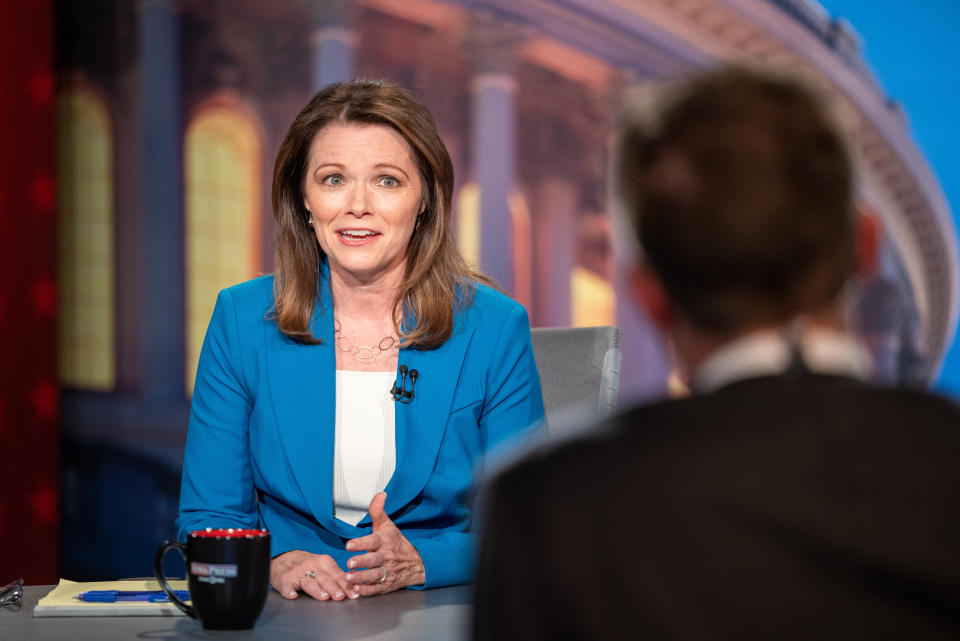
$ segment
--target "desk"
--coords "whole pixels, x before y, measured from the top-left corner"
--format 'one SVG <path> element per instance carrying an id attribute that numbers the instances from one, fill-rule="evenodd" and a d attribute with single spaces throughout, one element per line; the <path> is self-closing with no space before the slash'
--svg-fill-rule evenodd
<path id="1" fill-rule="evenodd" d="M 286 641 L 421 641 L 428 640 L 459 641 L 467 639 L 473 586 L 460 586 L 420 591 L 404 590 L 386 595 L 341 602 L 319 602 L 303 595 L 293 601 L 285 600 L 272 590 L 255 628 L 245 631 L 204 631 L 199 621 L 185 617 L 70 617 L 32 618 L 34 605 L 54 586 L 26 586 L 24 590 L 24 605 L 17 611 L 0 608 L 0 639 L 7 641 L 105 641 L 141 639 L 164 641 L 171 639 L 228 639 Z"/>

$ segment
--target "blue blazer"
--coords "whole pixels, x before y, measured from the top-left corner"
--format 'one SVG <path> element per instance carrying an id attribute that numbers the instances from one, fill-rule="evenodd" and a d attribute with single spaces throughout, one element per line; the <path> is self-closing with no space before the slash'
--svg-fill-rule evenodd
<path id="1" fill-rule="evenodd" d="M 311 346 L 290 341 L 267 316 L 273 305 L 273 276 L 265 276 L 221 291 L 202 348 L 195 385 L 183 469 L 178 526 L 181 541 L 191 531 L 208 527 L 266 528 L 271 531 L 273 556 L 293 549 L 331 555 L 343 568 L 354 553 L 344 551 L 344 542 L 372 532 L 369 514 L 356 527 L 334 518 L 332 498 L 335 404 L 335 359 L 332 302 L 326 277 L 312 320 L 312 332 L 324 342 Z M 479 457 L 496 445 L 541 423 L 544 411 L 525 308 L 503 295 L 478 283 L 473 303 L 457 314 L 453 335 L 439 348 L 424 351 L 400 349 L 398 363 L 420 371 L 413 400 L 408 404 L 396 404 L 396 470 L 387 487 L 386 512 L 420 553 L 426 570 L 425 588 L 466 583 L 472 579 L 474 549 L 467 496 Z"/>

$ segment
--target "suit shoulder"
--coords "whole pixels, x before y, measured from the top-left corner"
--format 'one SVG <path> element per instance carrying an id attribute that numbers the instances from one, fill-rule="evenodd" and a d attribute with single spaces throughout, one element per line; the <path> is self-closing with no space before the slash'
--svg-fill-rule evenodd
<path id="1" fill-rule="evenodd" d="M 510 479 L 533 476 L 540 478 L 550 475 L 553 470 L 568 470 L 571 466 L 590 465 L 599 460 L 603 460 L 608 450 L 616 450 L 622 446 L 622 441 L 629 438 L 629 426 L 636 419 L 630 416 L 630 412 L 585 423 L 562 434 L 544 432 L 541 437 L 501 461 L 499 465 L 489 471 L 491 477 Z"/>
<path id="2" fill-rule="evenodd" d="M 934 421 L 948 425 L 960 425 L 960 404 L 953 400 L 924 390 L 905 388 L 889 388 L 863 385 L 858 392 L 852 394 L 849 402 L 863 408 L 872 415 L 878 414 L 886 416 L 907 415 L 916 420 L 921 417 L 924 422 Z"/>
<path id="3" fill-rule="evenodd" d="M 843 407 L 852 416 L 886 423 L 912 416 L 920 416 L 946 420 L 956 423 L 960 418 L 960 405 L 955 401 L 921 389 L 887 386 L 841 376 L 819 375 L 809 375 L 792 382 L 788 379 L 772 377 L 736 383 L 712 395 L 706 395 L 706 399 L 713 397 L 726 400 L 728 404 L 748 405 L 745 400 L 760 398 L 802 408 L 807 412 L 826 411 L 821 401 L 826 398 L 833 407 L 832 414 Z"/>
<path id="4" fill-rule="evenodd" d="M 221 296 L 227 295 L 235 306 L 241 310 L 247 310 L 253 308 L 262 309 L 265 313 L 273 304 L 273 293 L 274 277 L 271 273 L 228 287 L 221 291 Z"/>
<path id="5" fill-rule="evenodd" d="M 269 315 L 274 306 L 273 289 L 274 276 L 266 275 L 221 290 L 218 297 L 217 307 L 221 309 L 220 314 L 215 313 L 213 323 L 231 322 L 228 318 L 232 318 L 241 334 L 258 330 L 264 323 L 269 322 Z"/>
<path id="6" fill-rule="evenodd" d="M 487 321 L 503 320 L 514 314 L 522 313 L 526 317 L 526 310 L 522 305 L 508 296 L 482 283 L 475 283 L 473 299 L 466 310 L 467 314 L 481 315 Z"/>

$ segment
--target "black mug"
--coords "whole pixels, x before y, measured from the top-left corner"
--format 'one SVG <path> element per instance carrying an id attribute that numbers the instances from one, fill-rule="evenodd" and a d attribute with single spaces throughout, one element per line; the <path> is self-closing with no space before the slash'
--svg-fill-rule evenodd
<path id="1" fill-rule="evenodd" d="M 155 559 L 155 574 L 161 588 L 175 605 L 192 618 L 199 618 L 205 629 L 232 630 L 252 628 L 265 603 L 269 587 L 270 551 L 270 534 L 266 530 L 244 529 L 208 529 L 190 532 L 186 543 L 167 541 L 158 550 Z M 163 573 L 162 562 L 165 553 L 172 548 L 178 549 L 186 561 L 191 606 L 179 600 L 170 588 Z"/>

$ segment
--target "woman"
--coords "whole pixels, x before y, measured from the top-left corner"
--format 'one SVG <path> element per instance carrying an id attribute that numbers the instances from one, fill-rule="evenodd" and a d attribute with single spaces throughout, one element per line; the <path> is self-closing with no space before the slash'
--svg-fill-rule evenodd
<path id="1" fill-rule="evenodd" d="M 207 527 L 264 527 L 272 533 L 271 585 L 287 599 L 301 591 L 319 600 L 344 600 L 407 588 L 437 587 L 470 581 L 472 566 L 471 520 L 466 498 L 476 460 L 492 446 L 542 420 L 543 406 L 525 309 L 488 286 L 486 278 L 469 268 L 458 253 L 451 236 L 452 165 L 429 111 L 400 86 L 382 81 L 361 80 L 329 86 L 316 95 L 295 119 L 280 148 L 274 172 L 275 273 L 221 291 L 204 343 L 194 391 L 181 488 L 179 536 Z"/>

